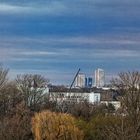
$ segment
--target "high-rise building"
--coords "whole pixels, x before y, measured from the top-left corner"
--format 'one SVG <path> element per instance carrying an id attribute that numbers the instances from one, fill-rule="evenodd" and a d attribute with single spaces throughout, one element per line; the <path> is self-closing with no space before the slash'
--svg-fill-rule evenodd
<path id="1" fill-rule="evenodd" d="M 80 88 L 85 87 L 85 77 L 86 79 L 85 74 L 81 73 L 80 72 L 76 78 L 75 88 L 76 87 L 82 87 Z"/>
<path id="2" fill-rule="evenodd" d="M 90 88 L 92 87 L 93 83 L 93 79 L 90 77 L 86 77 L 85 82 L 85 87 Z"/>
<path id="3" fill-rule="evenodd" d="M 93 80 L 90 76 L 88 79 L 88 87 L 91 88 L 93 84 Z"/>
<path id="4" fill-rule="evenodd" d="M 95 86 L 98 87 L 103 87 L 105 84 L 105 73 L 103 69 L 99 69 L 95 70 Z"/>

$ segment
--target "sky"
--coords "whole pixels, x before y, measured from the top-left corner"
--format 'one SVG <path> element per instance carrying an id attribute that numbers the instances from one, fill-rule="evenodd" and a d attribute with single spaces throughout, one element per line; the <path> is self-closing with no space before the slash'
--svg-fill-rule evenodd
<path id="1" fill-rule="evenodd" d="M 59 84 L 70 85 L 78 69 L 81 68 L 81 72 L 85 73 L 88 76 L 94 76 L 95 69 L 100 68 L 104 69 L 106 74 L 106 81 L 108 82 L 120 72 L 125 71 L 131 71 L 140 70 L 140 0 L 0 0 L 0 63 L 5 67 L 10 69 L 9 74 L 9 78 L 15 78 L 17 74 L 24 74 L 28 73 L 35 74 L 40 74 L 49 79 L 51 84 Z"/>

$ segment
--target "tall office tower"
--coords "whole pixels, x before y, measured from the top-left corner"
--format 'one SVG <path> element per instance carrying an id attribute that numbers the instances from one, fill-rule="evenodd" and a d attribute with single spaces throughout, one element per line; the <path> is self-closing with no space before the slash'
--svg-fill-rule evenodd
<path id="1" fill-rule="evenodd" d="M 80 72 L 76 78 L 75 88 L 76 87 L 82 87 L 80 88 L 85 87 L 85 77 L 86 79 L 85 74 L 81 73 Z"/>
<path id="2" fill-rule="evenodd" d="M 86 76 L 85 81 L 85 87 L 90 88 L 93 86 L 93 79 L 90 77 L 87 78 Z"/>
<path id="3" fill-rule="evenodd" d="M 105 73 L 103 69 L 99 69 L 95 70 L 95 86 L 98 87 L 103 87 L 105 84 Z"/>
<path id="4" fill-rule="evenodd" d="M 88 79 L 88 87 L 91 88 L 93 84 L 93 80 L 90 76 Z"/>

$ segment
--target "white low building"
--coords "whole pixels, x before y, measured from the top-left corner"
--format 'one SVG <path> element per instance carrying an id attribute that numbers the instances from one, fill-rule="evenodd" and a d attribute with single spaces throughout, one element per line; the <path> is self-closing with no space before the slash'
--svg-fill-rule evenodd
<path id="1" fill-rule="evenodd" d="M 59 93 L 54 92 L 50 93 L 50 99 L 51 101 L 55 101 L 59 103 L 60 102 L 76 103 L 82 102 L 86 101 L 93 104 L 98 103 L 100 102 L 101 96 L 100 98 L 100 93 L 93 93 L 95 92 L 87 93 L 76 93 L 72 92 L 72 93 L 65 92 Z"/>
<path id="2" fill-rule="evenodd" d="M 91 93 L 82 92 L 84 93 L 80 92 L 82 93 L 78 92 L 70 92 L 72 93 L 66 92 L 49 92 L 50 101 L 55 101 L 59 104 L 60 103 L 66 102 L 67 103 L 78 103 L 87 101 L 88 103 L 93 104 L 104 104 L 108 106 L 110 104 L 112 104 L 115 108 L 115 110 L 119 109 L 121 106 L 121 105 L 120 101 L 102 101 L 101 99 L 101 95 L 100 93 L 90 92 Z"/>

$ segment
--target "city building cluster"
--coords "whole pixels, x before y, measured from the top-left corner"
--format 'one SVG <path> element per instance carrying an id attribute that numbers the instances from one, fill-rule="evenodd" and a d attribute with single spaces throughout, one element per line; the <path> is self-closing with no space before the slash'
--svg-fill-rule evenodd
<path id="1" fill-rule="evenodd" d="M 116 110 L 120 108 L 121 106 L 120 100 L 119 102 L 118 99 L 118 94 L 115 90 L 110 87 L 111 88 L 106 88 L 105 85 L 105 71 L 102 69 L 99 68 L 95 70 L 95 74 L 91 77 L 86 77 L 86 74 L 82 73 L 80 73 L 80 68 L 78 71 L 72 83 L 76 82 L 75 83 L 74 87 L 73 84 L 69 87 L 63 86 L 54 86 L 46 87 L 49 89 L 45 91 L 48 96 L 49 100 L 53 102 L 54 101 L 59 105 L 65 103 L 69 104 L 74 103 L 74 104 L 76 103 L 85 102 L 85 101 L 91 104 L 104 104 L 108 106 L 110 104 L 112 104 Z"/>
<path id="2" fill-rule="evenodd" d="M 91 77 L 85 77 L 87 76 L 83 73 L 79 73 L 76 78 L 75 83 L 75 87 L 83 88 L 88 87 L 86 88 L 99 87 L 104 87 L 105 83 L 105 73 L 103 69 L 98 68 L 98 69 L 95 70 L 95 75 L 94 75 Z"/>

